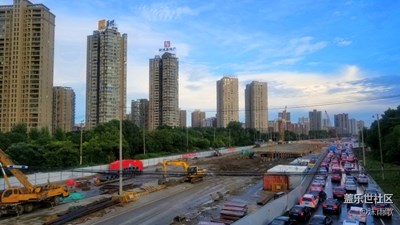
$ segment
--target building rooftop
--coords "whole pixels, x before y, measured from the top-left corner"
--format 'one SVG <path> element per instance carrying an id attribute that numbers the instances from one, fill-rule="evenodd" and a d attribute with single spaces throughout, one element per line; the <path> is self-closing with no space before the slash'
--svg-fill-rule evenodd
<path id="1" fill-rule="evenodd" d="M 307 166 L 288 165 L 287 165 L 278 165 L 268 170 L 267 173 L 302 173 L 306 171 L 307 171 Z"/>

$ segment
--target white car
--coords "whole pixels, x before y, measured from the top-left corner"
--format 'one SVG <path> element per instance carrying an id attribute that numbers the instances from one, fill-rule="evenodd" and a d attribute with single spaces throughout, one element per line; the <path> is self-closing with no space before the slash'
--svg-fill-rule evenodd
<path id="1" fill-rule="evenodd" d="M 344 187 L 347 192 L 350 191 L 356 192 L 357 190 L 357 186 L 355 182 L 348 180 L 346 182 L 345 180 Z"/>
<path id="2" fill-rule="evenodd" d="M 360 222 L 356 220 L 344 220 L 342 223 L 342 225 L 360 225 Z"/>
<path id="3" fill-rule="evenodd" d="M 311 194 L 304 194 L 302 198 L 300 200 L 299 205 L 300 205 L 311 208 L 312 209 L 316 209 L 318 207 L 319 197 Z"/>
<path id="4" fill-rule="evenodd" d="M 367 216 L 367 210 L 361 207 L 351 207 L 349 211 L 348 212 L 348 219 L 355 220 L 366 224 Z"/>
<path id="5" fill-rule="evenodd" d="M 360 174 L 357 178 L 357 182 L 360 184 L 368 184 L 368 176 L 367 176 L 364 174 Z"/>

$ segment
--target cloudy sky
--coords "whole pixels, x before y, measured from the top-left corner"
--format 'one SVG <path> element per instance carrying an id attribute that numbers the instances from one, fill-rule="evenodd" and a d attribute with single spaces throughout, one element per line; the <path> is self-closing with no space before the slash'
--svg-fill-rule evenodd
<path id="1" fill-rule="evenodd" d="M 97 27 L 97 22 L 102 19 L 115 20 L 120 32 L 128 34 L 128 80 L 127 105 L 132 100 L 148 97 L 148 60 L 155 56 L 165 40 L 169 40 L 176 51 L 180 64 L 180 108 L 186 109 L 189 113 L 195 109 L 206 111 L 208 116 L 214 116 L 216 109 L 216 81 L 226 75 L 239 77 L 240 110 L 244 109 L 244 86 L 254 80 L 268 82 L 269 106 L 269 120 L 277 118 L 277 112 L 287 106 L 294 123 L 301 116 L 308 116 L 308 112 L 314 109 L 328 112 L 332 122 L 334 114 L 348 113 L 349 117 L 364 121 L 369 125 L 373 119 L 372 115 L 400 105 L 400 1 L 337 1 L 293 0 L 255 1 L 249 0 L 233 1 L 223 0 L 205 1 L 195 0 L 191 1 L 165 0 L 160 1 L 136 0 L 30 0 L 34 3 L 44 3 L 56 16 L 56 24 L 54 85 L 72 87 L 76 93 L 76 122 L 83 120 L 85 112 L 86 54 L 86 39 Z M 12 0 L 0 0 L 1 4 L 12 4 Z M 241 111 L 240 121 L 244 121 L 244 112 Z"/>

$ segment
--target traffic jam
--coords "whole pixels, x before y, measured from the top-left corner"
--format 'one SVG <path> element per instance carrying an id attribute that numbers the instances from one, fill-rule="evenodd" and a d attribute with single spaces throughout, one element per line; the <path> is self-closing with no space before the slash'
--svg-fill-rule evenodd
<path id="1" fill-rule="evenodd" d="M 377 186 L 370 181 L 369 177 L 358 163 L 357 159 L 351 148 L 342 144 L 330 145 L 329 152 L 325 158 L 321 163 L 306 193 L 300 199 L 297 205 L 293 206 L 286 214 L 275 218 L 269 225 L 291 225 L 302 224 L 317 225 L 315 224 L 332 225 L 341 224 L 345 225 L 374 224 L 391 225 L 400 224 L 399 217 L 393 218 L 394 210 L 392 207 L 392 194 L 386 193 L 382 193 L 376 188 Z"/>

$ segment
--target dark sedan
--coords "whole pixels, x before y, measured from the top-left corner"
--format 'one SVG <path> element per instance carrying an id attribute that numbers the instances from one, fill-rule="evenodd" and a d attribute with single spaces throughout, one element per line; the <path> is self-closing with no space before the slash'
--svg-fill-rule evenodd
<path id="1" fill-rule="evenodd" d="M 373 212 L 373 216 L 380 217 L 391 217 L 393 213 L 393 209 L 390 204 L 384 203 L 377 203 L 372 206 Z"/>
<path id="2" fill-rule="evenodd" d="M 304 221 L 308 220 L 311 216 L 311 208 L 300 205 L 296 205 L 292 207 L 289 212 L 289 217 L 293 219 Z"/>
<path id="3" fill-rule="evenodd" d="M 341 204 L 337 199 L 329 198 L 322 204 L 323 208 L 323 212 L 326 213 L 332 213 L 337 214 L 339 215 L 341 211 Z"/>
<path id="4" fill-rule="evenodd" d="M 330 217 L 322 215 L 314 215 L 311 219 L 309 223 L 309 225 L 331 225 L 333 224 L 333 220 Z"/>
<path id="5" fill-rule="evenodd" d="M 374 203 L 376 202 L 374 201 L 379 201 L 379 198 L 382 197 L 378 190 L 375 188 L 368 188 L 364 190 L 364 203 L 368 206 Z"/>
<path id="6" fill-rule="evenodd" d="M 269 225 L 296 225 L 298 224 L 297 221 L 286 216 L 280 216 L 275 218 L 273 218 L 275 219 L 268 224 Z"/>

